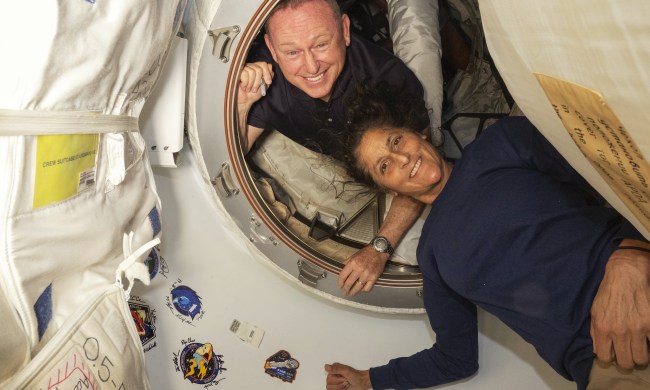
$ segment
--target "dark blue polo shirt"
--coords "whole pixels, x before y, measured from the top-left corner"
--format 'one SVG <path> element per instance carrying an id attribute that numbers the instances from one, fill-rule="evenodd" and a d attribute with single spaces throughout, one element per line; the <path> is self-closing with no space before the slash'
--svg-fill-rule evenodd
<path id="1" fill-rule="evenodd" d="M 274 79 L 266 95 L 252 106 L 248 119 L 248 125 L 265 129 L 276 129 L 294 141 L 315 151 L 331 155 L 335 150 L 336 144 L 335 139 L 345 128 L 345 97 L 354 90 L 355 83 L 365 81 L 374 85 L 384 81 L 396 87 L 409 90 L 415 96 L 424 97 L 423 88 L 416 76 L 406 66 L 401 60 L 389 52 L 353 34 L 343 70 L 333 87 L 332 96 L 328 102 L 312 98 L 287 81 L 265 45 L 260 45 L 250 51 L 248 62 L 266 61 L 273 65 Z"/>

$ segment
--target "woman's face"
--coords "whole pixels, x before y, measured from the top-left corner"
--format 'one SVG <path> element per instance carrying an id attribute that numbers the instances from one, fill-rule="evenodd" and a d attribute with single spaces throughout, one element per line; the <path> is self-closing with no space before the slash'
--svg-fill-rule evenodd
<path id="1" fill-rule="evenodd" d="M 370 129 L 362 136 L 357 151 L 357 156 L 360 166 L 368 172 L 372 178 L 378 185 L 392 193 L 410 196 L 424 203 L 432 203 L 445 185 L 451 172 L 451 164 L 447 163 L 432 145 L 424 139 L 424 136 L 405 129 L 385 129 Z"/>

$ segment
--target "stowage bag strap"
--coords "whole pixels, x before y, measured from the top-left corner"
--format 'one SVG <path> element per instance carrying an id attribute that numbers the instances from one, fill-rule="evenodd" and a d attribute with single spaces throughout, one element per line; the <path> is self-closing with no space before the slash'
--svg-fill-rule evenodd
<path id="1" fill-rule="evenodd" d="M 37 135 L 76 134 L 117 133 L 128 132 L 139 132 L 138 118 L 125 115 L 108 115 L 93 111 L 53 111 L 19 110 L 0 109 L 0 136 Z"/>

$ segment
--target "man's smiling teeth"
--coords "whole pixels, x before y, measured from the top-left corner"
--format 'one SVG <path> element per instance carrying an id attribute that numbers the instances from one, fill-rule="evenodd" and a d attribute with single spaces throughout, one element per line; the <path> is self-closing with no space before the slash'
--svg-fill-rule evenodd
<path id="1" fill-rule="evenodd" d="M 418 159 L 410 173 L 409 177 L 412 178 L 417 172 L 421 164 L 422 160 L 423 159 L 419 158 Z"/>
<path id="2" fill-rule="evenodd" d="M 321 74 L 315 77 L 309 78 L 310 77 L 306 77 L 307 80 L 311 82 L 315 82 L 320 80 L 323 76 L 324 75 L 322 72 Z"/>

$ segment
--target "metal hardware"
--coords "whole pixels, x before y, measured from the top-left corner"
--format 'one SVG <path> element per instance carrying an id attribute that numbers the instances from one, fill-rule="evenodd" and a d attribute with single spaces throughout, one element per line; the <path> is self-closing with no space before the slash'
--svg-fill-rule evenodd
<path id="1" fill-rule="evenodd" d="M 230 166 L 227 162 L 223 162 L 221 168 L 216 177 L 211 180 L 211 183 L 222 197 L 228 198 L 234 195 L 238 195 L 240 191 L 236 187 L 230 171 Z"/>
<path id="2" fill-rule="evenodd" d="M 340 223 L 339 222 L 339 217 L 333 216 L 320 211 L 315 214 L 311 222 L 308 234 L 308 236 L 318 241 L 322 241 L 326 239 L 330 238 L 338 231 Z"/>
<path id="3" fill-rule="evenodd" d="M 303 259 L 299 259 L 297 263 L 299 271 L 298 279 L 303 283 L 315 288 L 319 280 L 325 278 L 327 274 L 325 271 L 318 267 Z"/>
<path id="4" fill-rule="evenodd" d="M 263 234 L 257 229 L 263 226 L 258 220 L 254 214 L 252 214 L 250 220 L 250 231 L 249 240 L 252 242 L 257 242 L 265 244 L 271 244 L 275 246 L 279 244 L 277 240 L 274 236 L 268 235 L 268 236 Z"/>
<path id="5" fill-rule="evenodd" d="M 218 57 L 223 62 L 225 63 L 229 61 L 230 50 L 235 37 L 238 35 L 241 30 L 240 26 L 235 25 L 227 27 L 210 30 L 208 32 L 209 36 L 213 38 L 213 46 L 212 55 Z"/>

